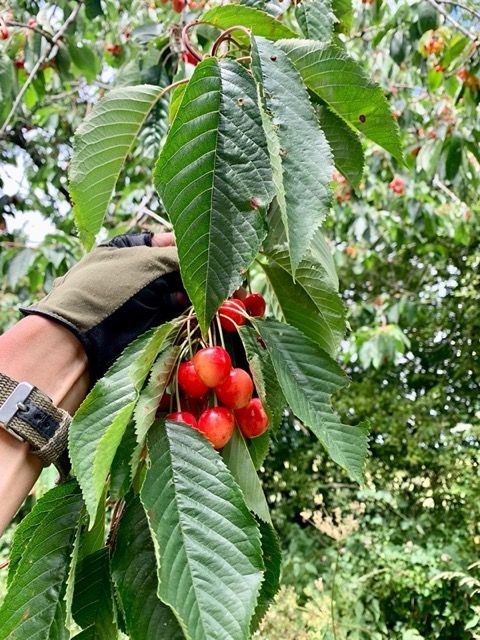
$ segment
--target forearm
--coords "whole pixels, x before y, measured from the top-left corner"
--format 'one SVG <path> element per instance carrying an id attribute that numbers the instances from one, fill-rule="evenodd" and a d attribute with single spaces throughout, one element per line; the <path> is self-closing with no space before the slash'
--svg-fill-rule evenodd
<path id="1" fill-rule="evenodd" d="M 29 316 L 18 323 L 0 337 L 0 371 L 16 380 L 29 382 L 52 399 L 53 403 L 73 414 L 87 393 L 88 387 L 88 369 L 87 357 L 79 341 L 66 329 L 57 323 L 38 316 Z M 33 486 L 41 471 L 42 465 L 38 457 L 29 453 L 29 445 L 20 442 L 7 432 L 0 428 L 0 535 L 6 527 Z"/>

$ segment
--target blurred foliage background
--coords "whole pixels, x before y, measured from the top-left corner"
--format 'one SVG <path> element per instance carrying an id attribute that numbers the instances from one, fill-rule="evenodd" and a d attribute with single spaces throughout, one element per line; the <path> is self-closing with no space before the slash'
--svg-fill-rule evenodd
<path id="1" fill-rule="evenodd" d="M 257 637 L 263 640 L 361 640 L 394 639 L 403 640 L 480 638 L 480 503 L 480 402 L 479 398 L 480 206 L 480 58 L 478 54 L 480 11 L 475 1 L 365 0 L 345 7 L 351 28 L 337 40 L 370 71 L 386 93 L 399 124 L 405 148 L 405 166 L 401 166 L 377 148 L 366 146 L 367 170 L 356 193 L 340 175 L 334 174 L 335 206 L 327 225 L 351 328 L 343 344 L 342 358 L 353 384 L 336 402 L 345 421 L 370 420 L 371 453 L 364 487 L 352 486 L 302 426 L 288 416 L 261 474 L 284 551 L 283 586 Z M 74 229 L 66 173 L 74 130 L 99 96 L 114 85 L 145 83 L 164 85 L 174 81 L 180 65 L 191 66 L 181 46 L 180 29 L 202 3 L 190 1 L 180 14 L 169 1 L 23 1 L 3 3 L 0 17 L 0 331 L 18 319 L 17 305 L 38 297 L 83 254 Z M 119 181 L 102 237 L 144 227 L 159 229 L 165 216 L 151 186 L 153 164 L 168 124 L 168 99 L 161 101 L 147 121 L 140 144 L 133 148 Z M 264 7 L 287 22 L 293 20 L 287 0 L 242 0 L 247 4 Z M 0 543 L 0 562 L 8 556 L 12 527 Z M 35 490 L 37 494 L 53 483 L 49 470 Z"/>

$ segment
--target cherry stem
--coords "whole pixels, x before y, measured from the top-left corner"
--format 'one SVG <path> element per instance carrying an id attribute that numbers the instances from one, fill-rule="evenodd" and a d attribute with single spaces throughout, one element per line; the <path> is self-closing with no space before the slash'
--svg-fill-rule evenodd
<path id="1" fill-rule="evenodd" d="M 230 37 L 230 34 L 236 31 L 242 31 L 247 35 L 250 40 L 251 36 L 251 31 L 245 27 L 240 25 L 236 25 L 229 28 L 223 31 L 214 42 L 212 46 L 211 52 L 211 56 L 215 56 L 221 44 Z"/>
<path id="2" fill-rule="evenodd" d="M 188 23 L 183 27 L 181 34 L 181 41 L 184 48 L 193 56 L 199 61 L 203 61 L 203 56 L 191 43 L 189 36 L 189 31 L 194 27 L 203 23 L 199 20 L 195 20 Z"/>
<path id="3" fill-rule="evenodd" d="M 216 321 L 219 335 L 222 347 L 225 349 L 225 345 L 223 333 L 221 323 L 218 314 L 216 314 Z"/>

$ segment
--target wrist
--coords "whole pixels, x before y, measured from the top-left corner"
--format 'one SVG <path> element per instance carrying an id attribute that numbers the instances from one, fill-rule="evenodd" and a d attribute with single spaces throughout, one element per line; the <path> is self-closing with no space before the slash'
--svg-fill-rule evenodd
<path id="1" fill-rule="evenodd" d="M 28 316 L 20 321 L 0 337 L 0 371 L 18 381 L 26 381 L 35 386 L 52 400 L 54 404 L 65 409 L 70 413 L 74 413 L 88 391 L 88 362 L 86 354 L 80 342 L 69 330 L 54 321 L 38 316 Z"/>

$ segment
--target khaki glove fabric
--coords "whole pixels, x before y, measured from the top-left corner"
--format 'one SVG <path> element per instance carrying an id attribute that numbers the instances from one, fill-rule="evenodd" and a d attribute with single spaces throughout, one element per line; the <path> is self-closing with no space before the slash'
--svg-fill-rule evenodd
<path id="1" fill-rule="evenodd" d="M 25 315 L 37 314 L 59 322 L 74 333 L 83 345 L 88 356 L 92 384 L 102 376 L 128 343 L 153 326 L 157 326 L 181 314 L 188 304 L 179 273 L 176 247 L 151 247 L 151 233 L 117 236 L 106 245 L 101 245 L 84 258 L 62 277 L 56 280 L 50 293 L 37 303 L 21 310 Z"/>

